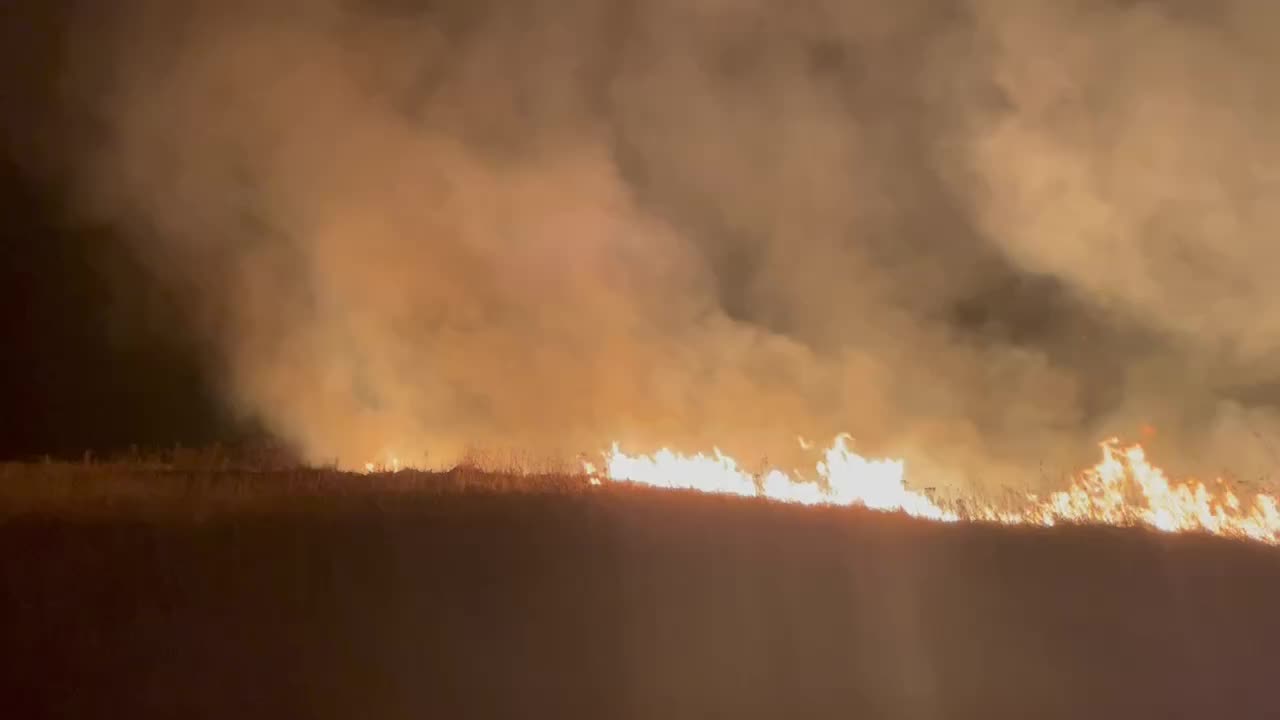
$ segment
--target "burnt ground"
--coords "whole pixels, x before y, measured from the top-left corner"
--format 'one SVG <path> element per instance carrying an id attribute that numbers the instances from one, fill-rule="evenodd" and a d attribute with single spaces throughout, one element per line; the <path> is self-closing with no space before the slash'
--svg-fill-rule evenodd
<path id="1" fill-rule="evenodd" d="M 610 489 L 587 493 L 506 494 L 485 492 L 336 498 L 324 502 L 175 517 L 122 510 L 92 514 L 18 513 L 0 522 L 0 699 L 5 717 L 360 718 L 1087 718 L 1280 718 L 1280 549 L 1226 541 L 1100 528 L 1018 529 L 939 525 L 861 511 L 799 508 L 686 494 Z"/>

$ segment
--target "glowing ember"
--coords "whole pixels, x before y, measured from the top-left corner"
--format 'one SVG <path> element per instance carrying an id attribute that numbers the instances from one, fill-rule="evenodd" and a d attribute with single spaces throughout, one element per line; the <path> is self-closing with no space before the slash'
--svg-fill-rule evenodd
<path id="1" fill-rule="evenodd" d="M 1004 510 L 974 502 L 962 514 L 941 507 L 928 497 L 905 487 L 905 464 L 901 460 L 867 459 L 849 450 L 843 435 L 824 454 L 824 459 L 816 465 L 818 480 L 801 480 L 776 470 L 758 476 L 741 470 L 733 459 L 722 454 L 685 456 L 664 449 L 652 455 L 627 455 L 616 445 L 606 455 L 603 473 L 587 462 L 584 466 L 594 485 L 604 480 L 658 487 L 766 498 L 787 503 L 860 506 L 946 522 L 961 520 L 1051 526 L 1061 522 L 1123 526 L 1145 525 L 1166 532 L 1196 531 L 1280 545 L 1280 506 L 1274 496 L 1258 494 L 1247 506 L 1219 479 L 1214 492 L 1198 481 L 1170 482 L 1163 471 L 1149 463 L 1141 446 L 1120 449 L 1114 439 L 1102 444 L 1103 460 L 1081 474 L 1070 487 L 1043 500 L 1028 494 L 1021 510 Z"/>

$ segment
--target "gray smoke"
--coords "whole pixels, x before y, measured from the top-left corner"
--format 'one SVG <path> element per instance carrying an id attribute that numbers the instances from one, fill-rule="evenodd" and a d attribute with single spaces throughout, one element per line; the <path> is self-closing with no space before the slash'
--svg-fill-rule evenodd
<path id="1" fill-rule="evenodd" d="M 1270 472 L 1280 396 L 1280 262 L 1280 210 L 1267 201 L 1280 186 L 1280 86 L 1270 71 L 1280 53 L 1280 10 L 1267 2 L 1022 1 L 670 0 L 403 2 L 134 0 L 83 18 L 70 46 L 77 64 L 68 88 L 102 130 L 77 179 L 86 208 L 129 227 L 150 266 L 183 288 L 193 329 L 211 342 L 234 402 L 315 459 L 355 464 L 393 452 L 411 461 L 449 462 L 470 446 L 563 457 L 620 441 L 633 450 L 721 448 L 749 461 L 797 462 L 796 435 L 822 440 L 848 430 L 862 453 L 906 456 L 913 475 L 931 482 L 1021 486 L 1094 460 L 1098 440 L 1156 425 L 1157 459 L 1186 472 Z"/>

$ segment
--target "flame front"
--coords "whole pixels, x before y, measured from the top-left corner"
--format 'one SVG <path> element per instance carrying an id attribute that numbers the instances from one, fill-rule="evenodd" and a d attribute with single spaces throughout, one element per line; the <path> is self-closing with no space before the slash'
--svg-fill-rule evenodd
<path id="1" fill-rule="evenodd" d="M 716 450 L 713 455 L 683 456 L 664 449 L 651 456 L 633 456 L 623 453 L 616 444 L 606 456 L 605 478 L 663 488 L 698 490 L 705 492 L 764 497 L 783 502 L 811 505 L 861 505 L 879 510 L 904 512 L 913 516 L 943 521 L 954 521 L 960 518 L 954 513 L 946 511 L 926 496 L 907 489 L 904 480 L 905 463 L 901 460 L 867 459 L 849 450 L 846 443 L 847 436 L 840 436 L 824 454 L 816 469 L 821 481 L 797 479 L 775 469 L 758 478 L 740 469 L 735 461 Z M 588 466 L 588 473 L 594 475 L 594 466 Z"/>
<path id="2" fill-rule="evenodd" d="M 903 460 L 865 458 L 849 450 L 846 436 L 840 436 L 816 465 L 817 480 L 805 480 L 775 469 L 758 476 L 742 470 L 734 460 L 716 450 L 712 455 L 681 455 L 665 449 L 651 455 L 628 455 L 616 445 L 605 456 L 604 472 L 587 463 L 585 467 L 594 484 L 605 481 L 770 499 L 781 502 L 811 505 L 861 506 L 949 523 L 959 520 L 1049 526 L 1064 523 L 1146 526 L 1165 532 L 1198 532 L 1280 545 L 1280 506 L 1274 496 L 1259 494 L 1247 505 L 1219 479 L 1214 490 L 1197 481 L 1171 482 L 1160 468 L 1150 464 L 1141 445 L 1121 449 L 1115 439 L 1102 444 L 1103 460 L 1077 477 L 1070 487 L 1042 499 L 1030 494 L 1022 498 L 1022 507 L 1002 508 L 978 502 L 966 503 L 962 512 L 945 508 L 926 495 L 907 488 Z"/>
<path id="3" fill-rule="evenodd" d="M 1215 481 L 1215 492 L 1196 480 L 1171 482 L 1160 468 L 1150 464 L 1142 447 L 1137 445 L 1121 449 L 1114 438 L 1102 445 L 1103 460 L 1080 476 L 1069 489 L 1051 494 L 1047 501 L 1032 508 L 1027 517 L 1048 526 L 1060 521 L 1117 525 L 1144 525 L 1166 532 L 1198 531 L 1280 545 L 1280 513 L 1275 496 L 1258 493 L 1247 507 L 1221 479 Z"/>

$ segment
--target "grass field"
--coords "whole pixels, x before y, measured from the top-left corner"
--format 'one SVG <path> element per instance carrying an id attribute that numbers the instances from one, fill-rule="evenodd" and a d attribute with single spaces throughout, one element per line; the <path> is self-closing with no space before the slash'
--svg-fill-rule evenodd
<path id="1" fill-rule="evenodd" d="M 1147 718 L 1280 716 L 1280 551 L 1263 545 L 1108 528 L 1015 528 L 939 524 L 855 509 L 813 508 L 622 486 L 591 487 L 581 476 L 526 477 L 474 470 L 358 476 L 323 470 L 166 469 L 158 466 L 51 464 L 0 465 L 1 692 L 7 717 L 428 718 Z"/>

